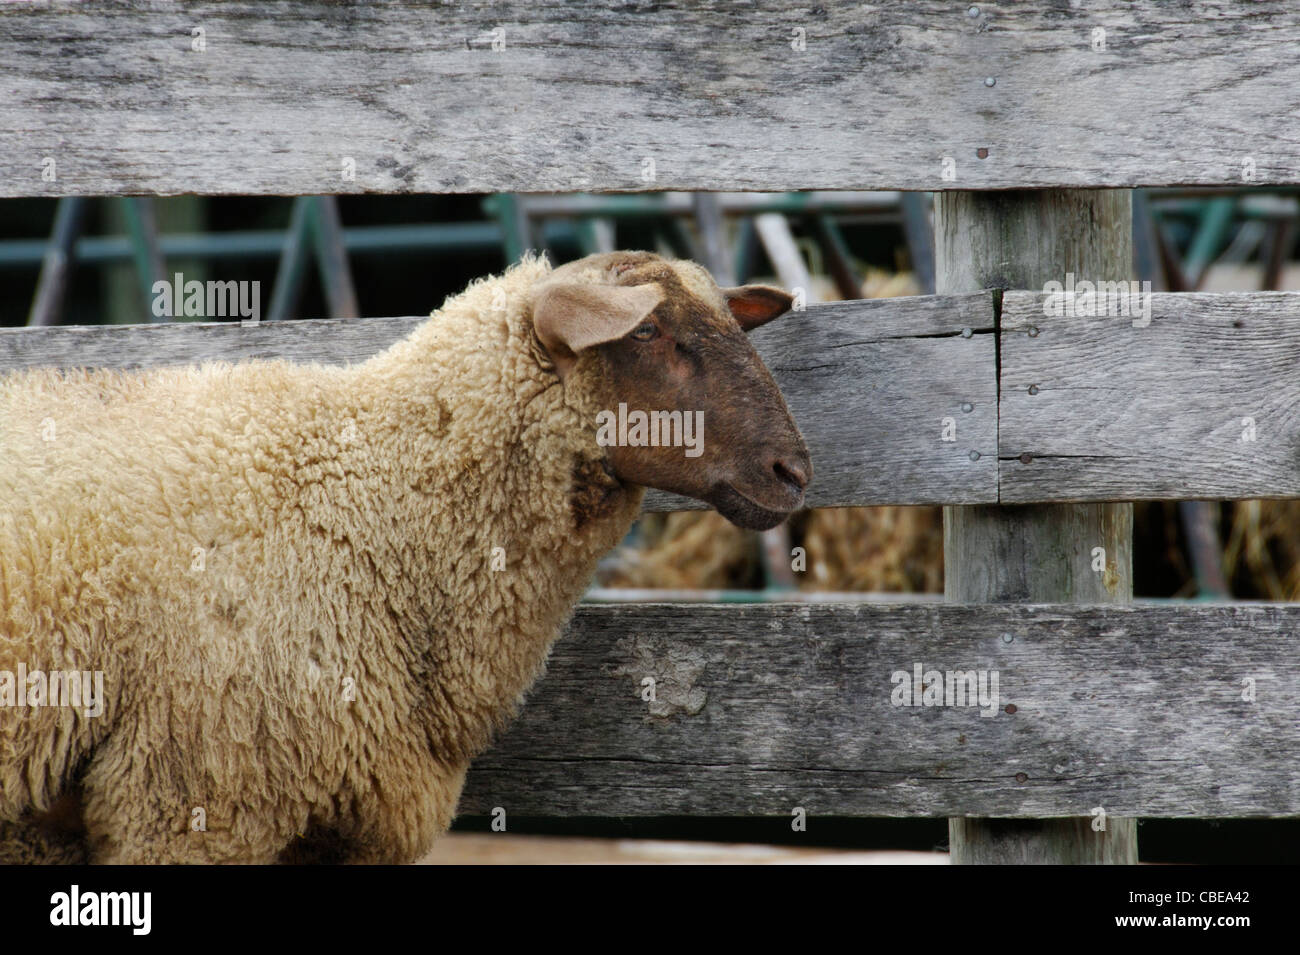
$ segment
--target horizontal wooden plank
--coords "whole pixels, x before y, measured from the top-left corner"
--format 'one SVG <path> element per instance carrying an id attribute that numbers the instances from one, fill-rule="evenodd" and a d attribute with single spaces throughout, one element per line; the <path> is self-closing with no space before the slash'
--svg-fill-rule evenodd
<path id="1" fill-rule="evenodd" d="M 212 0 L 175 4 L 93 1 L 0 4 L 0 195 L 396 193 L 603 190 L 967 189 L 1300 182 L 1300 126 L 1287 121 L 1300 80 L 1300 9 L 1286 0 L 1251 2 L 956 3 L 940 0 L 866 5 L 845 0 L 670 4 L 547 1 L 471 3 Z"/>
<path id="2" fill-rule="evenodd" d="M 956 296 L 924 296 L 815 305 L 756 331 L 751 337 L 781 387 L 810 447 L 816 473 L 807 497 L 810 506 L 885 504 L 986 503 L 996 500 L 996 390 L 991 293 Z M 222 359 L 278 358 L 335 363 L 363 360 L 409 333 L 422 319 L 409 317 L 264 323 L 179 323 L 151 325 L 0 329 L 0 372 L 40 366 L 134 368 Z M 655 491 L 646 498 L 648 510 L 678 510 L 705 505 Z M 944 440 L 945 418 L 951 419 L 953 441 Z"/>
<path id="3" fill-rule="evenodd" d="M 789 815 L 800 806 L 811 816 L 1087 816 L 1100 806 L 1109 815 L 1152 817 L 1300 815 L 1300 644 L 1300 605 L 1073 606 L 1063 605 L 691 605 L 582 606 L 516 723 L 470 770 L 460 813 L 485 815 L 497 806 L 517 815 Z M 926 669 L 997 671 L 997 715 L 985 718 L 978 707 L 892 705 L 894 671 L 910 673 L 918 662 Z M 656 702 L 641 699 L 646 676 L 656 680 Z"/>
<path id="4" fill-rule="evenodd" d="M 1056 317 L 1047 313 L 1048 295 L 1008 291 L 1002 309 L 1000 436 L 1000 498 L 1005 502 L 1163 499 L 1300 497 L 1300 293 L 1151 294 L 1149 314 Z"/>
<path id="5" fill-rule="evenodd" d="M 1300 293 L 1152 293 L 1146 316 L 1047 316 L 1043 293 L 1008 291 L 1002 301 L 1001 405 L 995 392 L 995 350 L 989 293 L 818 304 L 754 332 L 753 340 L 776 377 L 809 443 L 817 473 L 808 498 L 811 505 L 948 504 L 1157 499 L 1300 497 L 1300 402 L 1293 369 L 1300 366 Z M 132 368 L 216 359 L 278 358 L 332 362 L 361 361 L 405 335 L 423 318 L 280 322 L 0 329 L 0 371 L 48 365 Z M 704 506 L 672 495 L 650 492 L 647 510 L 678 510 Z M 942 441 L 945 418 L 955 427 L 955 441 Z"/>
<path id="6" fill-rule="evenodd" d="M 334 365 L 363 361 L 411 333 L 426 317 L 331 319 L 275 322 L 176 322 L 132 325 L 67 326 L 40 328 L 0 328 L 0 374 L 19 369 L 45 367 L 77 367 L 128 370 L 216 361 L 266 360 L 283 359 L 304 363 L 315 361 Z"/>

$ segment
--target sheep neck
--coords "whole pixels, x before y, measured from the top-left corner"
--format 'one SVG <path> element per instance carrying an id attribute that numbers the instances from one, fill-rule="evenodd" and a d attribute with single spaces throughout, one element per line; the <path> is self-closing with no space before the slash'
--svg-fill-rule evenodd
<path id="1" fill-rule="evenodd" d="M 522 265 L 501 279 L 516 302 L 492 312 L 490 290 L 477 285 L 448 303 L 409 338 L 358 370 L 357 404 L 362 418 L 369 403 L 376 421 L 390 422 L 375 435 L 390 446 L 375 459 L 398 462 L 387 487 L 396 519 L 381 546 L 401 554 L 401 568 L 412 586 L 390 588 L 388 611 L 399 624 L 414 669 L 422 675 L 424 704 L 412 718 L 425 720 L 431 749 L 454 764 L 467 763 L 514 714 L 595 570 L 598 559 L 620 541 L 640 510 L 641 488 L 622 486 L 609 474 L 594 440 L 594 412 L 582 388 L 562 384 L 536 353 L 528 313 L 514 286 Z"/>

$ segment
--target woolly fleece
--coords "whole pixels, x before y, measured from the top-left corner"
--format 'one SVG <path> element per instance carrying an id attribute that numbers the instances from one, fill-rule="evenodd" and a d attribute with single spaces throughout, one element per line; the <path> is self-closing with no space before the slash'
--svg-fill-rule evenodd
<path id="1" fill-rule="evenodd" d="M 0 378 L 0 670 L 103 670 L 106 704 L 98 719 L 70 707 L 0 707 L 0 859 L 30 859 L 56 851 L 26 820 L 78 789 L 87 834 L 56 850 L 104 863 L 271 862 L 281 859 L 408 862 L 423 854 L 451 820 L 470 760 L 513 715 L 603 554 L 619 542 L 640 509 L 641 493 L 606 476 L 590 427 L 601 404 L 580 370 L 563 388 L 533 336 L 528 291 L 551 270 L 544 260 L 529 260 L 450 299 L 409 337 L 361 365 L 345 368 L 275 362 L 223 363 L 133 373 L 36 371 Z"/>

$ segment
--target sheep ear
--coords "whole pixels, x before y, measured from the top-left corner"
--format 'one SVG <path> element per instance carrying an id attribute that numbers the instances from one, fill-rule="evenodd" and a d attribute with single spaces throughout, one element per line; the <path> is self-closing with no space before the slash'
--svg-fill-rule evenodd
<path id="1" fill-rule="evenodd" d="M 581 350 L 623 337 L 649 316 L 663 298 L 663 291 L 656 283 L 633 286 L 615 286 L 570 282 L 551 282 L 542 286 L 534 298 L 533 321 L 536 334 L 562 375 L 566 374 Z"/>
<path id="2" fill-rule="evenodd" d="M 748 285 L 721 289 L 730 310 L 746 333 L 769 322 L 790 310 L 794 302 L 793 296 L 781 289 L 763 285 Z"/>

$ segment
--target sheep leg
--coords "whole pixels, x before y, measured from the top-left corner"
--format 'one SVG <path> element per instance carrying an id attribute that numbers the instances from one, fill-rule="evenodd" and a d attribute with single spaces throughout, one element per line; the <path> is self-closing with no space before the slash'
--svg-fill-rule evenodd
<path id="1" fill-rule="evenodd" d="M 426 754 L 413 761 L 408 753 L 406 759 L 394 759 L 392 764 L 376 770 L 375 778 L 386 780 L 394 788 L 380 797 L 376 794 L 359 807 L 355 834 L 346 840 L 346 848 L 337 861 L 349 864 L 408 864 L 416 861 L 431 849 L 435 839 L 447 830 L 453 818 L 468 766 L 446 767 Z"/>

